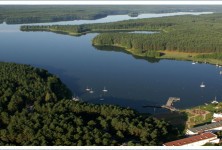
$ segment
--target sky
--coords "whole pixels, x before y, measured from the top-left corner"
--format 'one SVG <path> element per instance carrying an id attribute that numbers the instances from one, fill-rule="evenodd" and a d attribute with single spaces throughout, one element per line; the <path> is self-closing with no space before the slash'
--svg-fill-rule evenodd
<path id="1" fill-rule="evenodd" d="M 66 5 L 70 4 L 77 5 L 222 5 L 222 0 L 179 0 L 169 0 L 171 1 L 165 0 L 122 0 L 21 0 L 0 0 L 0 5 L 33 5 L 37 4 L 44 5 Z"/>

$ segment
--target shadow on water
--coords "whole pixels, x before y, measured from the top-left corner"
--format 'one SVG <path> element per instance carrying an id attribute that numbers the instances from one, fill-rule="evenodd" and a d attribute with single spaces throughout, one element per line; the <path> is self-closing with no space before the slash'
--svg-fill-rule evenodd
<path id="1" fill-rule="evenodd" d="M 154 101 L 149 101 L 144 99 L 140 99 L 138 100 L 132 99 L 120 98 L 112 96 L 108 95 L 110 96 L 97 97 L 91 98 L 87 100 L 87 102 L 99 104 L 108 104 L 117 105 L 121 107 L 130 108 L 136 110 L 141 113 L 147 113 L 151 114 L 156 113 L 162 113 L 168 111 L 163 109 L 158 109 L 154 110 L 153 108 L 144 108 L 143 106 L 147 104 L 160 105 L 160 104 Z"/>
<path id="2" fill-rule="evenodd" d="M 88 33 L 81 33 L 77 34 L 79 33 L 73 34 L 68 33 L 70 32 L 60 31 L 55 31 L 41 30 L 36 30 L 34 31 L 22 31 L 25 32 L 48 32 L 57 34 L 62 35 L 66 35 L 70 36 L 79 37 L 83 35 L 86 35 Z"/>
<path id="3" fill-rule="evenodd" d="M 175 127 L 182 133 L 180 133 L 182 136 L 185 131 L 186 127 L 186 123 L 188 119 L 187 113 L 178 111 L 179 112 L 172 112 L 168 110 L 160 108 L 158 109 L 157 107 L 156 109 L 152 108 L 143 108 L 144 105 L 150 104 L 155 105 L 161 105 L 154 101 L 142 100 L 126 99 L 109 96 L 107 97 L 103 97 L 103 100 L 100 99 L 100 97 L 91 99 L 87 101 L 87 102 L 95 104 L 108 104 L 117 105 L 121 107 L 133 109 L 142 114 L 145 116 L 150 116 L 150 115 L 156 118 L 161 119 L 169 123 Z"/>
<path id="4" fill-rule="evenodd" d="M 162 119 L 167 122 L 174 126 L 175 127 L 182 133 L 179 134 L 183 135 L 185 132 L 186 127 L 186 123 L 188 119 L 188 115 L 184 112 L 179 112 L 181 111 L 176 112 L 172 112 L 168 111 L 168 112 L 156 114 L 154 114 L 151 116 L 158 118 L 158 119 Z"/>
<path id="5" fill-rule="evenodd" d="M 47 31 L 50 32 L 58 34 L 67 35 L 77 37 L 79 37 L 83 35 L 86 35 L 88 33 L 81 33 L 71 34 L 68 32 L 64 32 L 66 31 L 62 32 L 64 31 Z"/>
<path id="6" fill-rule="evenodd" d="M 83 93 L 81 89 L 80 91 L 79 79 L 77 78 L 75 78 L 71 76 L 67 75 L 65 70 L 50 66 L 45 66 L 44 64 L 44 66 L 36 64 L 31 64 L 31 65 L 36 67 L 45 69 L 49 71 L 49 73 L 51 73 L 55 75 L 60 78 L 63 83 L 69 88 L 74 96 L 77 94 L 81 94 Z"/>
<path id="7" fill-rule="evenodd" d="M 120 52 L 131 55 L 136 59 L 142 59 L 148 61 L 150 63 L 157 63 L 161 60 L 156 58 L 150 57 L 144 57 L 136 56 L 127 51 L 123 48 L 115 46 L 96 46 L 94 45 L 92 46 L 98 50 L 103 51 L 107 51 Z"/>

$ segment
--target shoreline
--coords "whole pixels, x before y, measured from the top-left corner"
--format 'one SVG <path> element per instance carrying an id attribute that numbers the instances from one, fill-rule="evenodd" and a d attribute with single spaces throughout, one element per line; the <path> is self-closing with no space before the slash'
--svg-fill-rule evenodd
<path id="1" fill-rule="evenodd" d="M 164 55 L 157 57 L 150 57 L 150 58 L 163 59 L 175 60 L 184 61 L 193 61 L 198 63 L 202 63 L 214 65 L 218 65 L 222 66 L 222 60 L 217 59 L 213 59 L 207 58 L 206 59 L 200 58 L 196 58 L 196 56 L 204 54 L 214 54 L 212 53 L 189 53 L 176 51 L 164 50 L 159 50 L 155 52 L 158 52 Z M 122 48 L 127 52 L 129 52 L 131 55 L 136 56 L 143 58 L 149 58 L 145 53 L 136 53 L 132 50 L 136 50 L 134 49 L 128 49 L 120 45 L 101 45 L 94 43 L 92 43 L 92 45 L 97 46 L 110 46 Z"/>
<path id="2" fill-rule="evenodd" d="M 206 103 L 195 106 L 188 108 L 182 109 L 177 112 L 168 112 L 156 114 L 154 114 L 150 115 L 159 119 L 162 119 L 172 124 L 173 125 L 178 127 L 181 131 L 185 133 L 187 128 L 188 129 L 197 126 L 205 124 L 211 123 L 211 122 L 213 118 L 213 114 L 221 112 L 222 108 L 222 102 L 218 102 L 217 104 L 210 103 Z"/>

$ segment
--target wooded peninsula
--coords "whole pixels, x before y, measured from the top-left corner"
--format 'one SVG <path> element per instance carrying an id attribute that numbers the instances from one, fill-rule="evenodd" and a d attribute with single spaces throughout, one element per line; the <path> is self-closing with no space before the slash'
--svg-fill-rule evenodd
<path id="1" fill-rule="evenodd" d="M 213 13 L 215 14 L 201 15 L 194 16 L 194 15 L 177 16 L 156 18 L 142 19 L 130 20 L 111 23 L 90 24 L 78 25 L 63 25 L 41 26 L 21 26 L 21 31 L 47 31 L 63 33 L 74 35 L 79 35 L 88 33 L 93 32 L 107 32 L 97 35 L 93 40 L 93 45 L 100 46 L 116 46 L 125 48 L 125 50 L 137 56 L 146 57 L 165 58 L 176 59 L 189 60 L 193 60 L 197 61 L 222 64 L 221 57 L 222 59 L 222 40 L 221 36 L 222 26 L 222 19 L 220 13 Z M 145 34 L 127 33 L 130 31 L 158 31 L 154 34 Z M 172 53 L 176 51 L 176 55 Z"/>
<path id="2" fill-rule="evenodd" d="M 146 117 L 131 109 L 119 107 L 114 105 L 98 105 L 85 102 L 77 101 L 72 100 L 70 91 L 60 80 L 60 79 L 43 69 L 35 68 L 28 65 L 0 62 L 0 83 L 1 81 L 0 90 L 0 145 L 23 145 L 21 146 L 30 145 L 42 146 L 69 145 L 87 146 L 100 145 L 152 145 L 150 146 L 161 145 L 167 141 L 178 138 L 180 134 L 178 130 L 171 125 L 162 120 L 159 120 L 150 116 Z"/>

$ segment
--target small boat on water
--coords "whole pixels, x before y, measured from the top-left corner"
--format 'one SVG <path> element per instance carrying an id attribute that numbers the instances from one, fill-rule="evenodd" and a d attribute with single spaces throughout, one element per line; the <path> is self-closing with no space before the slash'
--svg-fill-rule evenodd
<path id="1" fill-rule="evenodd" d="M 203 83 L 203 81 L 200 86 L 202 88 L 206 87 L 205 86 Z"/>
<path id="2" fill-rule="evenodd" d="M 105 92 L 109 92 L 108 91 L 104 86 L 104 89 L 101 91 Z"/>
<path id="3" fill-rule="evenodd" d="M 75 101 L 80 101 L 79 97 L 74 97 L 73 95 L 72 100 Z"/>
<path id="4" fill-rule="evenodd" d="M 87 91 L 91 91 L 90 90 L 88 87 L 88 85 L 85 90 Z"/>
<path id="5" fill-rule="evenodd" d="M 220 65 L 216 64 L 216 68 L 217 67 Z"/>
<path id="6" fill-rule="evenodd" d="M 222 74 L 222 71 L 220 71 L 220 74 Z"/>
<path id="7" fill-rule="evenodd" d="M 218 103 L 217 99 L 215 95 L 215 99 L 210 103 L 214 104 L 218 104 L 219 102 Z"/>
<path id="8" fill-rule="evenodd" d="M 192 64 L 196 64 L 193 60 Z"/>
<path id="9" fill-rule="evenodd" d="M 95 92 L 92 90 L 92 87 L 89 92 L 90 94 L 91 92 L 91 94 Z"/>

